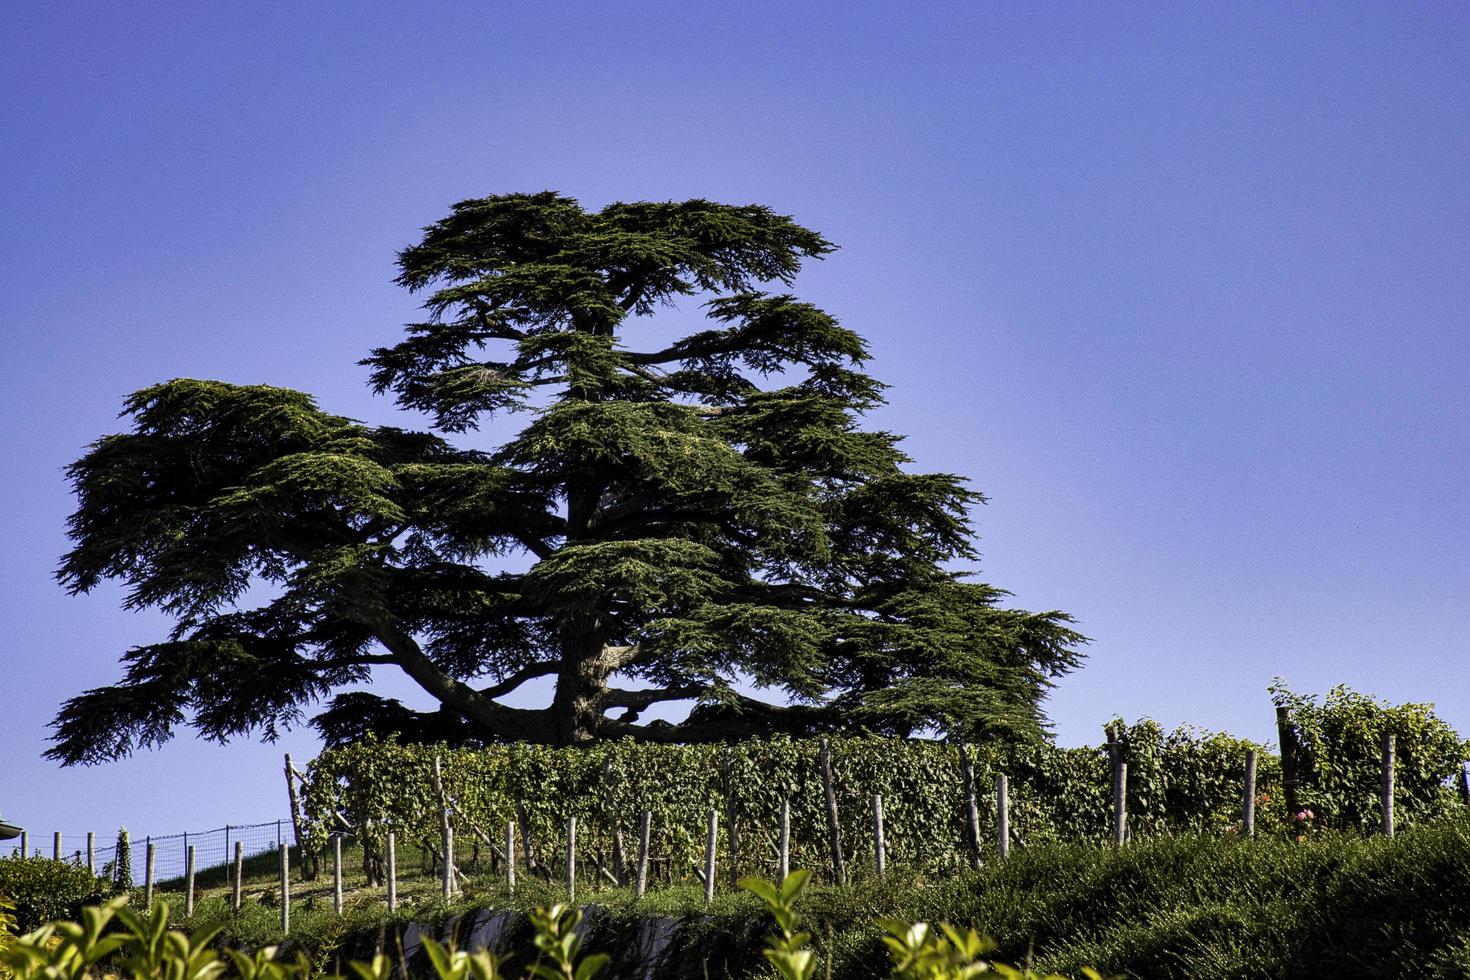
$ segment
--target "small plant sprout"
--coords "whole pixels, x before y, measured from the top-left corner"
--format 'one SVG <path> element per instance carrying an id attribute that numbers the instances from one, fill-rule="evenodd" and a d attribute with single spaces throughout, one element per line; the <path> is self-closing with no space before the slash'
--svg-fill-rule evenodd
<path id="1" fill-rule="evenodd" d="M 761 899 L 775 920 L 776 927 L 763 954 L 784 980 L 810 980 L 816 969 L 816 955 L 808 946 L 811 934 L 797 931 L 798 917 L 794 908 L 795 901 L 808 882 L 811 872 L 804 870 L 792 871 L 779 885 L 759 878 L 747 877 L 739 880 L 738 885 Z"/>

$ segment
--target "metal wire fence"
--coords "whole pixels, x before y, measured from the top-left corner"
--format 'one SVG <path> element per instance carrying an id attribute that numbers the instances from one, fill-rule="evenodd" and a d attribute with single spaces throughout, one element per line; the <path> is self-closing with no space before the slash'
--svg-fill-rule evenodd
<path id="1" fill-rule="evenodd" d="M 154 881 L 160 883 L 183 876 L 186 872 L 188 848 L 194 847 L 196 873 L 231 863 L 236 843 L 240 843 L 245 858 L 277 850 L 281 843 L 294 844 L 291 820 L 281 820 L 151 836 L 130 836 L 130 864 L 134 885 L 141 885 L 145 877 L 147 846 L 154 845 Z M 0 843 L 0 857 L 22 855 L 48 857 L 90 867 L 95 873 L 111 877 L 117 857 L 117 835 L 66 834 L 34 835 L 27 833 L 23 837 Z"/>

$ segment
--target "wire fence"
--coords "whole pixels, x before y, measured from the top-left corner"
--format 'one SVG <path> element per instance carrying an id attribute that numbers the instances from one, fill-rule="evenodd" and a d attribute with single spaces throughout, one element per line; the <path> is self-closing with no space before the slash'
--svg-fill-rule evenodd
<path id="1" fill-rule="evenodd" d="M 133 885 L 142 885 L 145 876 L 147 847 L 150 843 L 155 847 L 154 880 L 159 884 L 186 874 L 188 848 L 194 847 L 196 873 L 232 863 L 236 843 L 241 844 L 244 858 L 278 850 L 280 843 L 295 844 L 290 819 L 272 821 L 144 837 L 130 836 L 130 861 Z M 0 857 L 26 855 L 53 858 L 91 868 L 97 874 L 111 877 L 117 857 L 117 835 L 60 834 L 34 835 L 27 833 L 23 837 L 0 843 Z"/>

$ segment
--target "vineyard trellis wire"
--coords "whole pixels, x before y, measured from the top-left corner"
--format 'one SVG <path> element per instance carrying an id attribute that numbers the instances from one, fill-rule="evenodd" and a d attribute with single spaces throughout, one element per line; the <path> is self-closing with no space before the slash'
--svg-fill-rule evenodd
<path id="1" fill-rule="evenodd" d="M 283 819 L 249 824 L 231 824 L 203 831 L 184 831 L 162 835 L 130 836 L 130 863 L 133 885 L 140 886 L 144 882 L 147 844 L 154 845 L 154 883 L 165 884 L 185 875 L 188 847 L 195 847 L 196 870 L 228 864 L 233 858 L 236 843 L 241 843 L 243 856 L 247 858 L 276 850 L 281 843 L 294 844 L 291 820 Z M 94 834 L 92 856 L 95 873 L 109 877 L 117 857 L 117 831 Z M 88 836 L 84 833 L 61 833 L 59 859 L 79 865 L 86 865 Z M 29 856 L 55 857 L 57 852 L 55 834 L 33 835 L 27 833 L 25 848 Z M 0 856 L 19 856 L 22 845 L 19 838 L 0 844 Z"/>

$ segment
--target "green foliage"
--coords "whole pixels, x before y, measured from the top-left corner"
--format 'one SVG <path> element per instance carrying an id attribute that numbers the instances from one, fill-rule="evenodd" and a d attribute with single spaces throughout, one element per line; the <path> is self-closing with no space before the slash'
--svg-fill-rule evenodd
<path id="1" fill-rule="evenodd" d="M 5 978 L 9 976 L 8 972 L 3 965 L 3 958 L 7 950 L 11 948 L 14 942 L 17 925 L 14 915 L 15 907 L 7 898 L 0 894 L 0 978 Z"/>
<path id="2" fill-rule="evenodd" d="M 903 909 L 912 918 L 940 917 L 979 925 L 1000 941 L 997 956 L 1020 958 L 1033 948 L 1040 966 L 1066 974 L 1091 963 L 1101 970 L 1164 980 L 1244 980 L 1263 976 L 1382 977 L 1464 977 L 1470 966 L 1465 944 L 1470 935 L 1470 826 L 1463 817 L 1423 826 L 1390 839 L 1329 830 L 1298 845 L 1283 835 L 1248 839 L 1191 836 L 1142 840 L 1120 850 L 1062 844 L 1022 851 L 978 881 L 936 886 Z"/>
<path id="3" fill-rule="evenodd" d="M 996 944 L 973 929 L 943 923 L 936 929 L 924 922 L 912 923 L 894 919 L 879 920 L 892 961 L 891 980 L 967 980 L 988 972 L 1020 980 L 1067 980 L 1057 975 L 1039 979 L 1029 968 L 1020 969 L 982 959 Z M 741 878 L 740 886 L 760 898 L 775 921 L 776 930 L 769 935 L 763 955 L 783 980 L 811 980 L 817 968 L 817 953 L 810 948 L 811 934 L 799 931 L 795 903 L 809 881 L 808 873 L 799 869 L 777 884 L 757 878 Z M 1089 967 L 1081 971 L 1086 980 L 1102 980 L 1101 976 Z"/>
<path id="4" fill-rule="evenodd" d="M 616 203 L 594 212 L 550 191 L 461 201 L 399 256 L 400 284 L 426 293 L 427 320 L 367 359 L 374 389 L 427 416 L 441 435 L 367 426 L 323 410 L 305 393 L 184 378 L 141 389 L 125 403 L 131 431 L 101 438 L 68 471 L 79 499 L 59 577 L 73 593 L 120 581 L 130 608 L 158 608 L 177 620 L 169 639 L 127 651 L 120 683 L 87 691 L 62 706 L 50 755 L 66 764 L 95 763 L 161 744 L 185 723 L 220 741 L 255 731 L 271 738 L 333 692 L 367 683 L 374 668 L 398 668 L 442 707 L 425 714 L 362 690 L 339 696 L 315 721 L 331 742 L 396 733 L 405 741 L 582 743 L 626 737 L 663 743 L 833 731 L 1041 739 L 1045 691 L 1080 662 L 1082 638 L 1063 612 L 1005 609 L 1005 591 L 973 580 L 972 510 L 984 499 L 955 474 L 911 473 L 897 435 L 861 427 L 884 387 L 865 373 L 867 344 L 825 312 L 784 292 L 804 262 L 834 250 L 820 235 L 765 207 L 704 201 Z M 703 323 L 665 346 L 642 350 L 652 315 L 682 299 Z M 530 422 L 492 452 L 458 447 L 447 439 L 517 410 Z M 532 679 L 555 676 L 552 703 L 538 709 L 504 699 Z M 681 723 L 639 721 L 652 705 L 695 702 Z"/>
<path id="5" fill-rule="evenodd" d="M 455 819 L 499 836 L 507 820 L 518 820 L 518 836 L 544 868 L 557 863 L 567 817 L 577 816 L 583 848 L 609 854 L 614 827 L 631 833 L 645 808 L 653 812 L 654 852 L 682 868 L 702 853 L 706 817 L 711 808 L 734 813 L 744 836 L 743 859 L 770 854 L 783 798 L 791 805 L 793 862 L 815 868 L 827 867 L 825 803 L 816 741 L 776 738 L 724 746 L 675 746 L 618 741 L 576 750 L 516 744 L 468 750 L 370 740 L 324 752 L 308 766 L 303 802 L 310 839 L 322 847 L 340 816 L 359 829 L 369 847 L 381 848 L 390 827 L 404 842 L 437 840 L 440 805 L 432 783 L 433 759 L 442 757 L 445 788 L 456 808 Z M 950 869 L 967 847 L 958 748 L 944 743 L 871 737 L 830 738 L 841 828 L 848 855 L 861 866 L 870 859 L 870 796 L 882 794 L 890 863 L 935 871 Z M 1232 832 L 1239 824 L 1245 741 L 1184 730 L 1165 736 L 1154 722 L 1119 729 L 1135 772 L 1129 795 L 1136 836 L 1194 831 Z M 1101 747 L 1068 749 L 1043 744 L 1019 747 L 991 745 L 973 749 L 982 826 L 995 825 L 994 776 L 1009 774 L 1014 842 L 1035 845 L 1050 840 L 1101 841 L 1109 829 L 1107 755 Z M 1263 798 L 1279 790 L 1279 764 L 1263 751 L 1258 778 Z M 1278 811 L 1262 806 L 1257 825 L 1264 830 L 1285 825 Z M 988 860 L 997 845 L 987 834 L 981 845 Z M 1420 818 L 1409 806 L 1400 815 L 1409 824 Z M 729 840 L 721 834 L 722 866 Z"/>
<path id="6" fill-rule="evenodd" d="M 111 880 L 113 893 L 128 893 L 133 887 L 133 876 L 131 858 L 131 843 L 125 828 L 120 828 L 114 850 L 114 859 L 104 867 L 103 876 Z"/>
<path id="7" fill-rule="evenodd" d="M 439 800 L 432 783 L 433 759 L 442 757 L 445 788 L 460 821 L 493 833 L 497 841 L 507 821 L 518 821 L 518 836 L 542 868 L 557 863 L 567 817 L 577 816 L 584 849 L 609 855 L 615 828 L 631 833 L 645 808 L 653 813 L 654 853 L 682 869 L 701 855 L 708 811 L 734 815 L 745 837 L 743 860 L 770 853 L 783 798 L 791 807 L 793 862 L 819 870 L 827 867 L 826 814 L 816 741 L 781 737 L 722 745 L 661 745 L 622 740 L 577 749 L 518 744 L 461 750 L 371 739 L 323 752 L 309 767 L 303 800 L 310 838 L 320 847 L 342 818 L 358 829 L 367 847 L 380 849 L 390 828 L 405 842 L 433 843 L 439 833 Z M 1397 823 L 1402 829 L 1433 820 L 1454 806 L 1454 796 L 1442 783 L 1458 768 L 1463 746 L 1452 730 L 1423 706 L 1389 707 L 1338 688 L 1316 709 L 1311 699 L 1298 698 L 1299 722 L 1313 735 L 1315 770 L 1303 787 L 1304 800 L 1332 816 L 1326 827 L 1375 828 L 1379 804 L 1378 739 L 1384 725 L 1393 725 L 1398 745 Z M 1129 767 L 1128 802 L 1132 837 L 1195 833 L 1232 834 L 1240 830 L 1246 752 L 1258 751 L 1256 831 L 1272 835 L 1294 830 L 1283 805 L 1280 758 L 1256 743 L 1185 727 L 1169 733 L 1147 718 L 1130 726 L 1116 720 L 1106 727 Z M 883 799 L 890 863 L 933 872 L 952 870 L 968 848 L 958 747 L 935 741 L 835 736 L 830 738 L 841 832 L 848 855 L 860 868 L 871 861 L 870 800 L 877 792 Z M 995 826 L 994 778 L 1009 776 L 1013 844 L 1033 846 L 1050 841 L 1101 842 L 1111 833 L 1109 760 L 1105 746 L 1064 748 L 1053 745 L 991 743 L 971 748 L 982 828 Z M 987 833 L 980 845 L 987 861 L 997 848 Z M 721 834 L 722 866 L 728 866 L 728 839 Z"/>
<path id="8" fill-rule="evenodd" d="M 50 920 L 76 917 L 84 905 L 97 903 L 112 890 L 110 881 L 97 877 L 80 865 L 41 857 L 16 855 L 0 858 L 0 894 L 5 896 L 13 903 L 19 930 L 29 931 Z"/>
<path id="9" fill-rule="evenodd" d="M 1282 833 L 1247 840 L 1231 834 L 1144 837 L 1122 847 L 1040 842 L 973 872 L 923 874 L 892 867 L 885 882 L 862 876 L 848 887 L 822 886 L 813 879 L 799 896 L 801 919 L 787 928 L 811 934 L 808 946 L 817 956 L 816 975 L 859 980 L 887 978 L 891 956 L 877 919 L 931 923 L 934 937 L 945 937 L 939 922 L 993 937 L 998 945 L 983 958 L 1030 966 L 1036 973 L 1081 976 L 1089 965 L 1105 973 L 1172 980 L 1250 980 L 1270 976 L 1461 978 L 1470 970 L 1470 818 L 1458 815 L 1411 829 L 1393 839 L 1328 830 L 1299 845 Z M 677 918 L 683 923 L 659 977 L 763 975 L 762 939 L 774 924 L 762 901 L 750 893 L 726 891 L 706 905 L 702 888 L 687 886 L 654 891 L 640 901 L 627 890 L 606 890 L 589 900 L 582 949 L 614 952 L 628 949 L 650 916 Z M 556 888 L 532 877 L 512 897 L 472 877 L 464 904 L 449 909 L 433 904 L 385 915 L 380 899 L 343 917 L 300 909 L 289 944 L 310 954 L 325 969 L 346 969 L 346 958 L 369 955 L 378 942 L 392 949 L 395 937 L 411 920 L 447 937 L 450 914 L 481 906 L 526 912 L 555 898 Z M 270 924 L 277 912 L 248 901 L 242 918 L 204 901 L 193 922 L 227 921 L 226 946 L 254 949 L 283 942 Z M 528 915 L 517 914 L 509 942 L 524 954 L 533 948 Z M 535 955 L 512 957 L 518 971 Z"/>
<path id="10" fill-rule="evenodd" d="M 784 980 L 810 980 L 816 970 L 816 953 L 809 948 L 810 934 L 798 930 L 798 920 L 794 905 L 809 880 L 810 873 L 800 869 L 790 873 L 781 883 L 776 884 L 757 878 L 742 878 L 737 884 L 762 900 L 775 921 L 776 930 L 769 938 L 763 955 Z"/>
<path id="11" fill-rule="evenodd" d="M 531 921 L 535 932 L 534 943 L 539 956 L 530 968 L 530 974 L 543 980 L 588 980 L 609 961 L 609 956 L 603 952 L 579 957 L 581 940 L 575 929 L 583 916 L 578 909 L 559 904 L 531 912 Z"/>
<path id="12" fill-rule="evenodd" d="M 1449 725 L 1434 714 L 1432 704 L 1391 705 L 1339 685 L 1322 698 L 1292 693 L 1279 678 L 1270 689 L 1277 705 L 1289 707 L 1300 751 L 1299 804 L 1314 811 L 1314 825 L 1338 828 L 1373 829 L 1379 825 L 1383 735 L 1396 736 L 1395 801 L 1397 811 L 1424 820 L 1456 806 L 1452 796 L 1444 791 L 1444 784 L 1456 774 L 1466 756 L 1466 745 Z"/>

